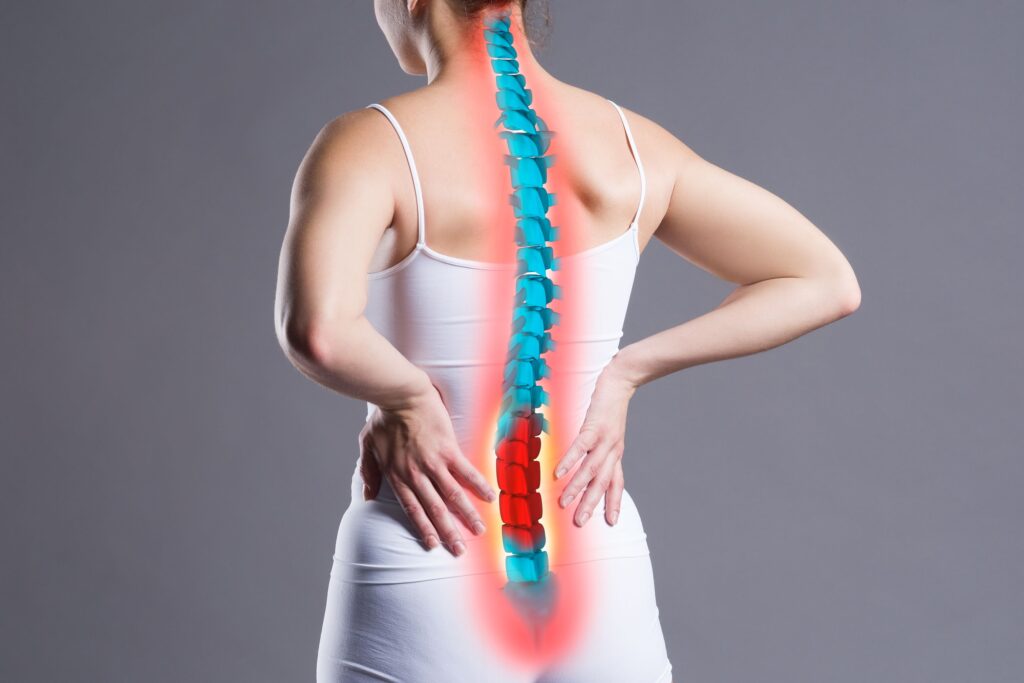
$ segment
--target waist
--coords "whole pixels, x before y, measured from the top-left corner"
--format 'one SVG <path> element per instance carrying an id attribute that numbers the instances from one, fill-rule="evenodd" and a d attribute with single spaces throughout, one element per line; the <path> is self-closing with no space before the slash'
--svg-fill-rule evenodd
<path id="1" fill-rule="evenodd" d="M 439 391 L 458 434 L 468 435 L 468 427 L 479 428 L 483 423 L 496 418 L 496 407 L 503 393 L 502 382 L 505 365 L 504 359 L 497 361 L 450 359 L 418 359 L 411 356 L 410 361 L 425 372 Z M 563 358 L 553 358 L 548 361 L 550 375 L 539 382 L 550 394 L 550 404 L 543 409 L 550 418 L 553 414 L 561 423 L 562 431 L 571 430 L 574 422 L 581 422 L 601 373 L 618 350 L 617 339 L 611 347 L 603 349 L 599 353 L 575 354 L 569 363 Z M 373 414 L 377 406 L 369 400 L 366 404 L 366 418 Z"/>
<path id="2" fill-rule="evenodd" d="M 351 501 L 340 522 L 334 553 L 334 571 L 342 572 L 344 580 L 355 583 L 401 583 L 501 571 L 500 520 L 494 504 L 480 503 L 481 513 L 487 524 L 487 532 L 477 537 L 461 527 L 468 551 L 457 558 L 441 546 L 428 551 L 422 544 L 390 486 L 384 481 L 376 498 L 370 501 L 362 500 L 363 481 L 357 463 L 352 478 Z M 599 503 L 590 522 L 582 528 L 571 525 L 573 506 L 563 509 L 545 500 L 544 522 L 550 527 L 562 530 L 549 540 L 550 565 L 555 572 L 559 566 L 617 558 L 649 555 L 649 549 L 639 511 L 629 492 L 624 490 L 618 523 L 610 527 L 604 520 L 604 498 Z"/>

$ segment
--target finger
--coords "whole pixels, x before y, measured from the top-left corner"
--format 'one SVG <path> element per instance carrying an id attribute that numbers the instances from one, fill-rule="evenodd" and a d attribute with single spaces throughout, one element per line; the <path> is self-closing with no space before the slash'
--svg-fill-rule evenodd
<path id="1" fill-rule="evenodd" d="M 605 517 L 608 524 L 613 526 L 617 523 L 619 514 L 621 507 L 621 501 L 624 488 L 624 476 L 621 458 L 617 460 L 613 473 L 612 481 L 607 490 L 605 506 Z"/>
<path id="2" fill-rule="evenodd" d="M 497 498 L 497 494 L 484 476 L 465 456 L 460 453 L 450 461 L 449 465 L 452 474 L 484 501 L 491 502 Z"/>
<path id="3" fill-rule="evenodd" d="M 616 458 L 612 451 L 604 451 L 599 456 L 601 465 L 597 473 L 589 483 L 582 496 L 574 514 L 574 522 L 581 527 L 589 521 L 596 506 L 609 487 L 612 480 Z"/>
<path id="4" fill-rule="evenodd" d="M 462 536 L 445 502 L 428 476 L 423 473 L 418 473 L 412 482 L 416 494 L 422 506 L 434 527 L 440 535 L 442 541 L 454 555 L 459 556 L 465 551 L 465 544 Z"/>
<path id="5" fill-rule="evenodd" d="M 359 467 L 360 475 L 364 483 L 363 490 L 363 496 L 364 500 L 370 500 L 376 497 L 379 491 L 381 480 L 381 474 L 379 466 L 374 453 L 370 447 L 366 446 L 361 453 L 359 461 Z"/>
<path id="6" fill-rule="evenodd" d="M 449 506 L 475 535 L 480 535 L 486 530 L 485 526 L 477 511 L 466 494 L 464 488 L 446 468 L 432 474 L 436 488 Z"/>
<path id="7" fill-rule="evenodd" d="M 395 476 L 388 474 L 388 479 L 404 511 L 424 541 L 428 549 L 432 549 L 438 545 L 440 536 L 420 503 L 416 493 L 407 485 Z"/>
<path id="8" fill-rule="evenodd" d="M 603 464 L 599 449 L 595 448 L 588 453 L 562 493 L 559 499 L 559 504 L 564 508 L 571 504 L 579 494 L 599 473 Z"/>
<path id="9" fill-rule="evenodd" d="M 581 459 L 592 449 L 597 445 L 599 438 L 597 433 L 589 429 L 583 429 L 578 435 L 556 466 L 555 471 L 555 479 L 557 480 L 563 476 Z"/>

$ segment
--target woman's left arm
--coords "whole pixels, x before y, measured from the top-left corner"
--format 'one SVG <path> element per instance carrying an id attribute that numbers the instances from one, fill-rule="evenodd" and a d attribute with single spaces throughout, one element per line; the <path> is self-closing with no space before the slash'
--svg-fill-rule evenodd
<path id="1" fill-rule="evenodd" d="M 559 503 L 565 508 L 585 489 L 573 518 L 579 526 L 586 522 L 602 495 L 606 495 L 606 521 L 614 525 L 623 490 L 621 462 L 627 405 L 637 388 L 658 378 L 692 366 L 747 355 L 773 348 L 854 312 L 860 305 L 860 289 L 851 265 L 837 247 L 799 211 L 769 191 L 703 159 L 674 136 L 649 121 L 630 114 L 644 123 L 644 129 L 661 138 L 653 147 L 670 152 L 659 160 L 669 166 L 674 180 L 664 217 L 654 235 L 684 259 L 737 286 L 713 311 L 623 347 L 602 372 L 581 431 L 558 464 L 555 477 L 564 476 L 576 463 L 582 463 L 561 494 Z"/>

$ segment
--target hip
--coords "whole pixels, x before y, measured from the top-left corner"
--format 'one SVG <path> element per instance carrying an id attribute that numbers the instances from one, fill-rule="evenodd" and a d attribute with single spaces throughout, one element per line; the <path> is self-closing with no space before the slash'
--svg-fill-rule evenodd
<path id="1" fill-rule="evenodd" d="M 351 500 L 340 521 L 333 558 L 332 572 L 353 583 L 398 583 L 503 571 L 503 551 L 501 545 L 501 522 L 496 503 L 474 500 L 487 527 L 484 534 L 477 537 L 463 527 L 467 552 L 457 558 L 442 546 L 426 549 L 387 481 L 383 481 L 377 496 L 368 502 L 362 498 L 363 482 L 357 462 L 351 478 Z M 649 550 L 640 512 L 628 489 L 623 492 L 618 523 L 610 526 L 604 519 L 604 497 L 600 500 L 591 521 L 581 528 L 572 523 L 573 506 L 563 509 L 557 506 L 554 487 L 549 485 L 543 493 L 544 512 L 541 520 L 548 534 L 547 548 L 551 567 L 605 559 L 648 556 Z"/>

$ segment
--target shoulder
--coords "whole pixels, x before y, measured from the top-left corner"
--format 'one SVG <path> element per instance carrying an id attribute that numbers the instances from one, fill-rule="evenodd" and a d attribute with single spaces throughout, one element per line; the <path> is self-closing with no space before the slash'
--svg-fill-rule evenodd
<path id="1" fill-rule="evenodd" d="M 330 166 L 349 161 L 367 161 L 378 155 L 381 149 L 395 133 L 382 112 L 368 106 L 343 113 L 326 122 L 315 135 L 306 154 L 307 159 L 323 166 Z"/>
<path id="2" fill-rule="evenodd" d="M 362 107 L 338 115 L 323 124 L 312 140 L 299 165 L 294 186 L 295 194 L 300 196 L 326 191 L 346 185 L 370 183 L 379 184 L 381 180 L 391 177 L 395 166 L 404 161 L 401 144 L 392 126 L 382 112 L 370 107 Z"/>
<path id="3" fill-rule="evenodd" d="M 314 138 L 304 161 L 310 161 L 315 168 L 326 172 L 346 166 L 358 166 L 363 170 L 371 173 L 386 169 L 395 170 L 405 166 L 406 162 L 399 135 L 385 113 L 368 105 L 339 114 L 324 124 Z M 431 99 L 432 93 L 429 85 L 410 91 L 377 100 L 399 123 L 408 136 L 408 124 L 414 124 L 424 101 Z"/>
<path id="4" fill-rule="evenodd" d="M 679 187 L 688 184 L 688 177 L 703 167 L 703 159 L 677 135 L 653 119 L 617 102 L 627 120 L 643 166 L 647 184 L 651 219 L 656 226 L 661 222 L 664 211 L 677 193 Z"/>
<path id="5" fill-rule="evenodd" d="M 700 158 L 698 154 L 678 136 L 654 120 L 620 104 L 629 124 L 635 141 L 645 164 L 668 173 L 675 173 L 682 167 Z"/>
<path id="6" fill-rule="evenodd" d="M 674 133 L 651 118 L 640 113 L 621 101 L 566 83 L 562 83 L 572 100 L 581 106 L 581 111 L 592 112 L 604 107 L 611 107 L 612 101 L 621 109 L 625 117 L 644 164 L 657 171 L 674 168 L 698 157 L 696 153 Z"/>

